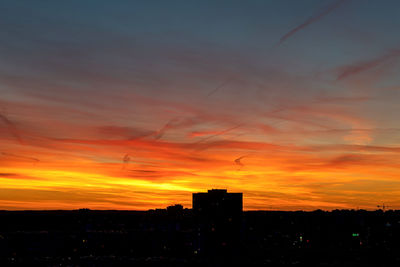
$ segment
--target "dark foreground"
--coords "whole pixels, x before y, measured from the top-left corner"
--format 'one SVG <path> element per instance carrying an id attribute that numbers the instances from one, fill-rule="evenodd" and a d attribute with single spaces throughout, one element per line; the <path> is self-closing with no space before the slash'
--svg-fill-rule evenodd
<path id="1" fill-rule="evenodd" d="M 193 215 L 191 210 L 171 209 L 142 212 L 132 211 L 96 211 L 82 210 L 76 211 L 18 212 L 0 211 L 0 266 L 134 266 L 400 266 L 400 211 L 381 211 L 369 212 L 365 211 L 301 212 L 244 212 L 237 227 L 215 229 L 214 225 Z"/>

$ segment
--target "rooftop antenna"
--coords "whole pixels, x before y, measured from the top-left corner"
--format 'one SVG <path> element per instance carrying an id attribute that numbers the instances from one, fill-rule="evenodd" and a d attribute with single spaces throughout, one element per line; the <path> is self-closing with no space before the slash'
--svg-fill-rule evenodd
<path id="1" fill-rule="evenodd" d="M 383 212 L 385 212 L 385 209 L 390 207 L 388 206 L 383 203 L 382 205 L 377 205 L 378 208 L 382 208 Z"/>

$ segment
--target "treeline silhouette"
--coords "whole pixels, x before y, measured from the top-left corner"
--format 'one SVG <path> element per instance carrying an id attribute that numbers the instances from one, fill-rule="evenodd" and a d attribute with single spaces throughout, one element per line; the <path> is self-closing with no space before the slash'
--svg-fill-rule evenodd
<path id="1" fill-rule="evenodd" d="M 177 266 L 400 266 L 400 211 L 336 210 L 329 212 L 319 210 L 311 212 L 255 211 L 243 212 L 239 227 L 217 229 L 203 218 L 198 218 L 191 209 L 184 209 L 179 205 L 163 209 L 144 211 L 94 211 L 85 209 L 72 211 L 0 211 L 0 266 L 24 265 L 29 266 Z"/>

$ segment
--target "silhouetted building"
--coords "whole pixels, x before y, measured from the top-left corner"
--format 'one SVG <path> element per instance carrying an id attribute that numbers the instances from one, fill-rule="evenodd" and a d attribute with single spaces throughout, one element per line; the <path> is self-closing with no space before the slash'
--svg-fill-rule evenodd
<path id="1" fill-rule="evenodd" d="M 179 204 L 175 204 L 177 205 L 170 206 L 169 205 L 166 209 L 169 214 L 175 214 L 182 213 L 183 211 L 183 206 Z"/>
<path id="2" fill-rule="evenodd" d="M 85 210 L 63 211 L 0 211 L 0 266 L 163 266 L 195 267 L 206 266 L 214 267 L 231 266 L 257 267 L 262 266 L 321 266 L 332 267 L 355 266 L 374 266 L 396 267 L 400 266 L 400 210 L 395 211 L 336 210 L 330 212 L 318 210 L 313 212 L 295 211 L 244 211 L 240 228 L 240 242 L 229 238 L 229 232 L 237 237 L 237 231 L 233 228 L 227 232 L 220 227 L 230 225 L 219 221 L 220 216 L 197 212 L 196 219 L 191 209 L 182 209 L 178 205 L 171 208 L 143 211 L 107 211 Z M 209 227 L 213 224 L 214 230 Z"/>
<path id="3" fill-rule="evenodd" d="M 201 213 L 210 215 L 215 214 L 219 214 L 230 215 L 234 216 L 241 215 L 243 208 L 243 193 L 228 193 L 226 189 L 212 189 L 205 193 L 193 193 L 193 202 L 192 204 L 194 213 Z"/>
<path id="4" fill-rule="evenodd" d="M 197 242 L 195 248 L 195 254 L 209 255 L 217 257 L 233 253 L 235 249 L 239 249 L 242 220 L 243 200 L 243 193 L 228 193 L 227 190 L 213 189 L 205 193 L 193 193 L 193 213 L 197 222 Z"/>

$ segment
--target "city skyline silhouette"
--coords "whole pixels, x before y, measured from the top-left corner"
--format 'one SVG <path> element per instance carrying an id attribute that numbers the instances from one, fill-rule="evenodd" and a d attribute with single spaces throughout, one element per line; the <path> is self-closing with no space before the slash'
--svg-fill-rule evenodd
<path id="1" fill-rule="evenodd" d="M 257 267 L 261 266 L 334 267 L 400 267 L 400 104 L 400 1 L 324 0 L 209 0 L 195 1 L 83 0 L 63 1 L 1 0 L 0 6 L 0 266 L 68 266 Z"/>
<path id="2" fill-rule="evenodd" d="M 52 266 L 56 265 L 103 266 L 128 266 L 135 265 L 158 266 L 343 266 L 396 266 L 400 258 L 397 252 L 399 246 L 397 241 L 400 236 L 400 211 L 388 210 L 367 211 L 363 210 L 335 210 L 330 212 L 319 210 L 309 212 L 299 211 L 243 211 L 242 194 L 237 192 L 233 193 L 223 189 L 211 189 L 206 192 L 192 193 L 193 209 L 188 209 L 178 204 L 161 209 L 142 211 L 95 210 L 85 209 L 69 211 L 64 210 L 40 211 L 0 211 L 0 264 L 5 266 L 12 265 L 29 265 Z"/>

